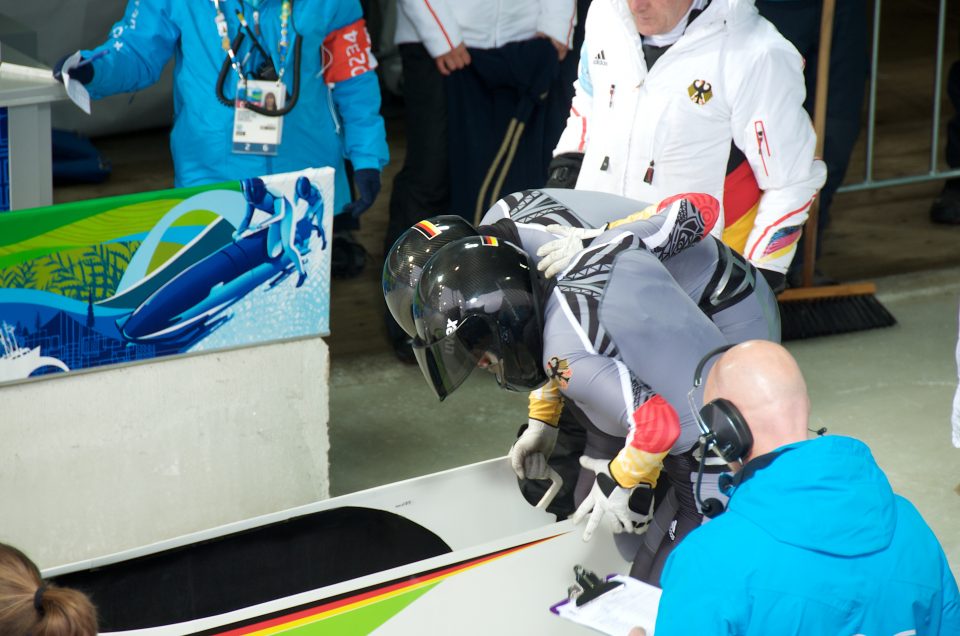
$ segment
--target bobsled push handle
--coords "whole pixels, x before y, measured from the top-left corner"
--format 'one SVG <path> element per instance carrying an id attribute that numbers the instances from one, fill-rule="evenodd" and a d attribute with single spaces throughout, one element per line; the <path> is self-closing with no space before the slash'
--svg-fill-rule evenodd
<path id="1" fill-rule="evenodd" d="M 546 509 L 552 502 L 560 490 L 563 484 L 563 480 L 559 473 L 552 468 L 548 467 L 548 477 L 551 481 L 551 485 L 537 504 L 535 508 L 542 509 Z"/>

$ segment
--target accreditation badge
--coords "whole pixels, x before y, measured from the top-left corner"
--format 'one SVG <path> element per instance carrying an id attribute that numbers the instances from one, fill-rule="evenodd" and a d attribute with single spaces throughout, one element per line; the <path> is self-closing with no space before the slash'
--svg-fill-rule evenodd
<path id="1" fill-rule="evenodd" d="M 277 155 L 281 141 L 283 117 L 272 117 L 255 112 L 246 107 L 248 103 L 253 103 L 266 110 L 278 110 L 284 107 L 286 92 L 285 85 L 274 81 L 256 80 L 248 80 L 245 86 L 238 86 L 235 104 L 235 113 L 233 133 L 233 152 L 240 154 Z"/>

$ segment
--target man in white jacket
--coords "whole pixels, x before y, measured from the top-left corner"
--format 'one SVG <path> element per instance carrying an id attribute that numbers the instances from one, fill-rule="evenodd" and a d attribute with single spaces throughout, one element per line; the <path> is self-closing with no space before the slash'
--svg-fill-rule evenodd
<path id="1" fill-rule="evenodd" d="M 824 163 L 814 157 L 815 135 L 804 106 L 803 60 L 794 47 L 757 13 L 752 0 L 594 0 L 588 13 L 575 96 L 565 131 L 556 147 L 551 168 L 551 184 L 609 192 L 641 200 L 660 200 L 676 193 L 694 191 L 709 193 L 724 202 L 724 212 L 714 231 L 761 270 L 775 289 L 781 288 L 814 196 L 827 178 Z"/>
<path id="2" fill-rule="evenodd" d="M 446 78 L 472 63 L 468 47 L 473 50 L 495 50 L 510 44 L 542 37 L 552 43 L 560 61 L 565 57 L 572 43 L 576 16 L 576 0 L 399 0 L 395 39 L 401 55 L 403 68 L 403 90 L 406 106 L 406 152 L 404 166 L 394 181 L 384 248 L 388 250 L 399 235 L 421 219 L 433 215 L 455 213 L 473 216 L 473 206 L 466 210 L 451 209 L 451 173 L 448 165 L 448 116 Z M 387 315 L 387 329 L 398 357 L 413 362 L 412 353 L 405 335 Z M 457 126 L 465 114 L 450 112 L 449 126 Z M 489 131 L 488 136 L 499 140 L 505 131 Z M 523 187 L 540 187 L 542 183 L 526 183 Z M 555 141 L 554 136 L 544 147 L 550 148 Z M 463 150 L 476 156 L 476 148 Z M 482 127 L 482 122 L 473 122 L 474 127 Z"/>
<path id="3" fill-rule="evenodd" d="M 465 48 L 491 49 L 513 42 L 529 39 L 538 35 L 550 38 L 559 52 L 564 53 L 570 47 L 575 18 L 575 2 L 570 0 L 426 0 L 398 0 L 396 44 L 421 43 L 436 63 L 441 73 L 446 74 L 469 64 L 469 55 Z"/>

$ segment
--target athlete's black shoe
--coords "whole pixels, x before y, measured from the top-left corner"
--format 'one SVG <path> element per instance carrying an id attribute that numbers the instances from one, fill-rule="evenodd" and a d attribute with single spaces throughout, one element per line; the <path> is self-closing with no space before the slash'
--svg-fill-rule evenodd
<path id="1" fill-rule="evenodd" d="M 367 253 L 363 245 L 358 242 L 350 231 L 334 232 L 332 241 L 331 262 L 332 277 L 337 278 L 353 278 L 359 275 L 365 268 Z"/>
<path id="2" fill-rule="evenodd" d="M 392 342 L 392 346 L 395 354 L 398 360 L 405 364 L 417 364 L 417 361 L 413 352 L 412 344 L 414 344 L 411 337 L 404 335 L 395 338 Z"/>

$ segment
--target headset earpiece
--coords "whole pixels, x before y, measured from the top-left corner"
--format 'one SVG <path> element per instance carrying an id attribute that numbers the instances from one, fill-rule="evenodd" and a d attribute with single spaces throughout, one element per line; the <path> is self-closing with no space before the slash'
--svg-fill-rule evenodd
<path id="1" fill-rule="evenodd" d="M 700 410 L 701 419 L 711 435 L 711 440 L 718 454 L 728 463 L 742 461 L 744 457 L 748 455 L 753 443 L 752 433 L 742 415 L 733 403 L 723 398 L 719 398 L 704 405 Z"/>
<path id="2" fill-rule="evenodd" d="M 707 453 L 714 447 L 721 458 L 728 463 L 742 461 L 749 453 L 753 443 L 752 433 L 742 415 L 731 401 L 721 398 L 716 399 L 697 409 L 693 402 L 695 390 L 703 384 L 703 372 L 708 362 L 715 356 L 719 355 L 732 348 L 735 344 L 729 344 L 706 353 L 695 369 L 693 388 L 688 396 L 690 403 L 703 434 L 703 445 L 694 493 L 702 514 L 708 518 L 714 518 L 723 512 L 725 507 L 722 501 L 716 498 L 701 499 L 700 490 Z"/>

